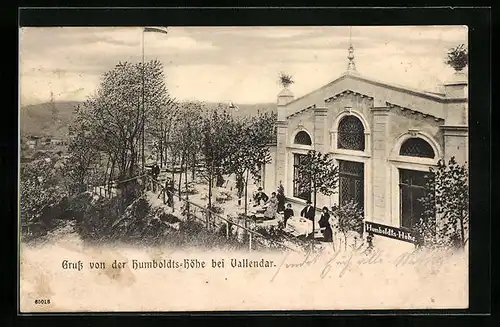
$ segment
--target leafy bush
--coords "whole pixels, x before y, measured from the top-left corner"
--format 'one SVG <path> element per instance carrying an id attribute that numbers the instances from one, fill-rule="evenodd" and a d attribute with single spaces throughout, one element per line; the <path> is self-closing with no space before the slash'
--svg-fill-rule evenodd
<path id="1" fill-rule="evenodd" d="M 461 44 L 457 46 L 448 50 L 445 60 L 445 64 L 449 65 L 455 69 L 455 70 L 460 71 L 468 65 L 468 52 L 464 44 Z"/>
<path id="2" fill-rule="evenodd" d="M 60 173 L 55 166 L 55 161 L 50 158 L 33 161 L 21 166 L 20 179 L 20 215 L 21 233 L 24 237 L 32 234 L 29 228 L 34 227 L 37 235 L 41 231 L 50 229 L 50 225 L 51 215 L 44 214 L 46 219 L 41 220 L 43 213 L 47 213 L 63 199 L 67 194 L 65 190 L 60 184 Z"/>
<path id="3" fill-rule="evenodd" d="M 468 240 L 469 208 L 468 170 L 466 165 L 459 165 L 453 156 L 446 165 L 445 161 L 439 160 L 437 169 L 430 169 L 431 174 L 426 181 L 426 189 L 425 196 L 419 200 L 422 204 L 424 209 L 420 220 L 415 227 L 416 231 L 421 235 L 423 245 L 427 247 L 449 247 L 464 248 Z"/>
<path id="4" fill-rule="evenodd" d="M 332 215 L 336 218 L 336 222 L 333 227 L 337 229 L 344 234 L 344 248 L 347 249 L 347 237 L 350 232 L 357 232 L 361 237 L 363 232 L 363 223 L 364 215 L 363 211 L 355 201 L 351 201 L 341 206 L 334 206 L 332 209 Z"/>

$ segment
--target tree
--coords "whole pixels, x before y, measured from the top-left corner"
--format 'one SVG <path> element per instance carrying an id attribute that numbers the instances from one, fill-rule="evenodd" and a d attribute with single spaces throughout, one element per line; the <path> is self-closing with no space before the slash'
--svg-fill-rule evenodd
<path id="1" fill-rule="evenodd" d="M 232 123 L 232 117 L 225 108 L 219 105 L 218 108 L 210 109 L 203 115 L 201 126 L 202 133 L 201 150 L 203 157 L 202 163 L 204 167 L 203 173 L 201 175 L 208 183 L 209 192 L 208 197 L 208 208 L 212 208 L 212 195 L 214 178 L 223 172 L 223 160 L 230 155 L 231 148 L 230 145 L 230 140 L 231 134 L 229 133 Z"/>
<path id="2" fill-rule="evenodd" d="M 89 145 L 99 152 L 105 154 L 112 164 L 112 176 L 116 165 L 119 180 L 127 180 L 137 176 L 140 169 L 139 159 L 140 155 L 141 135 L 143 128 L 155 126 L 156 120 L 156 112 L 171 107 L 171 101 L 165 85 L 162 63 L 155 60 L 144 64 L 144 71 L 141 63 L 135 64 L 126 62 L 120 63 L 103 75 L 101 83 L 95 94 L 91 95 L 77 111 L 76 135 L 81 132 L 89 141 Z M 126 199 L 134 196 L 136 185 L 132 182 L 118 185 L 127 192 L 123 192 Z M 144 113 L 147 120 L 143 122 L 142 113 L 143 71 L 144 73 Z"/>
<path id="3" fill-rule="evenodd" d="M 430 169 L 431 174 L 427 181 L 425 194 L 420 200 L 424 207 L 424 210 L 416 229 L 421 235 L 425 246 L 451 246 L 460 248 L 464 248 L 468 241 L 469 205 L 468 172 L 467 166 L 458 164 L 453 156 L 447 164 L 442 160 L 439 161 L 436 169 Z"/>
<path id="4" fill-rule="evenodd" d="M 453 68 L 457 71 L 462 71 L 468 64 L 468 52 L 464 44 L 461 44 L 457 46 L 449 49 L 445 58 L 445 63 Z"/>
<path id="5" fill-rule="evenodd" d="M 85 137 L 84 133 L 80 132 L 70 141 L 68 149 L 70 156 L 66 163 L 65 171 L 71 193 L 77 193 L 84 192 L 91 176 L 89 172 L 92 166 L 97 164 L 98 152 L 92 144 L 92 142 L 89 138 Z"/>
<path id="6" fill-rule="evenodd" d="M 173 125 L 179 112 L 179 107 L 175 100 L 169 98 L 167 101 L 167 106 L 162 106 L 153 108 L 148 120 L 150 123 L 146 131 L 149 136 L 155 141 L 156 158 L 159 163 L 160 167 L 163 167 L 166 161 L 167 155 L 168 141 L 170 138 L 170 134 Z"/>
<path id="7" fill-rule="evenodd" d="M 279 78 L 278 81 L 281 86 L 285 88 L 289 88 L 287 87 L 294 83 L 294 81 L 292 75 L 287 73 L 282 72 L 279 74 Z"/>
<path id="8" fill-rule="evenodd" d="M 63 197 L 67 195 L 61 184 L 61 180 L 53 159 L 49 158 L 44 159 L 36 160 L 27 164 L 22 164 L 20 172 L 20 215 L 21 231 L 24 235 L 30 226 L 37 224 L 46 225 L 48 222 L 38 220 L 43 214 L 47 210 L 62 200 Z"/>
<path id="9" fill-rule="evenodd" d="M 340 206 L 335 205 L 332 209 L 332 213 L 336 220 L 336 224 L 334 227 L 339 230 L 343 234 L 344 238 L 344 249 L 347 250 L 347 241 L 348 233 L 352 231 L 357 232 L 362 236 L 363 230 L 363 223 L 364 215 L 363 210 L 358 204 L 351 200 L 351 201 Z"/>
<path id="10" fill-rule="evenodd" d="M 338 168 L 329 154 L 323 154 L 319 152 L 311 149 L 297 167 L 298 173 L 298 178 L 297 182 L 301 185 L 308 186 L 313 195 L 313 205 L 315 213 L 316 211 L 317 192 L 327 196 L 334 194 L 338 184 Z M 313 228 L 312 235 L 314 235 L 314 223 L 313 221 Z"/>
<path id="11" fill-rule="evenodd" d="M 257 113 L 259 115 L 245 119 L 232 120 L 229 130 L 229 156 L 225 157 L 223 163 L 225 171 L 236 174 L 239 197 L 244 189 L 245 203 L 245 216 L 247 215 L 248 207 L 248 186 L 250 174 L 256 181 L 259 181 L 261 168 L 264 165 L 270 162 L 269 144 L 273 139 L 275 116 L 269 113 Z"/>
<path id="12" fill-rule="evenodd" d="M 182 174 L 184 173 L 185 180 L 186 194 L 188 193 L 188 173 L 191 168 L 193 172 L 197 157 L 197 156 L 201 148 L 202 134 L 202 125 L 201 104 L 197 102 L 186 102 L 181 104 L 181 108 L 177 116 L 177 123 L 175 129 L 175 135 L 173 135 L 173 148 L 180 157 L 181 161 L 180 163 L 181 169 L 179 179 L 179 195 L 180 197 L 181 188 Z"/>

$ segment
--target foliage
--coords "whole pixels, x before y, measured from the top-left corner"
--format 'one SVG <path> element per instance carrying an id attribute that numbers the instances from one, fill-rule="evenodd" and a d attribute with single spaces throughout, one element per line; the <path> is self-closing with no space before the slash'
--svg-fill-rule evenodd
<path id="1" fill-rule="evenodd" d="M 335 205 L 332 209 L 332 214 L 336 219 L 336 223 L 333 227 L 340 231 L 344 236 L 344 246 L 346 250 L 347 244 L 347 237 L 350 232 L 356 232 L 362 235 L 363 231 L 363 223 L 364 215 L 363 210 L 358 204 L 351 200 L 351 201 L 340 206 Z"/>
<path id="2" fill-rule="evenodd" d="M 176 117 L 176 121 L 173 130 L 171 140 L 171 151 L 177 155 L 177 159 L 180 159 L 180 167 L 181 169 L 179 177 L 179 192 L 181 192 L 182 176 L 184 172 L 184 187 L 186 191 L 185 194 L 190 194 L 187 176 L 189 169 L 193 172 L 193 178 L 198 156 L 202 145 L 203 136 L 202 129 L 203 123 L 201 102 L 184 102 L 179 105 L 179 111 Z"/>
<path id="3" fill-rule="evenodd" d="M 217 110 L 209 110 L 204 116 L 202 122 L 202 136 L 201 151 L 204 157 L 202 161 L 203 167 L 204 168 L 201 174 L 208 183 L 209 190 L 208 199 L 208 206 L 212 206 L 212 191 L 214 178 L 222 173 L 224 168 L 222 164 L 224 159 L 228 157 L 231 150 L 229 146 L 230 142 L 230 138 L 229 129 L 233 120 L 232 116 L 229 113 L 224 107 L 220 106 Z"/>
<path id="4" fill-rule="evenodd" d="M 30 226 L 39 223 L 46 225 L 50 222 L 39 220 L 43 213 L 61 201 L 67 194 L 61 184 L 61 179 L 60 172 L 56 167 L 56 161 L 50 158 L 38 160 L 22 165 L 20 173 L 20 215 L 21 231 L 25 236 Z"/>
<path id="5" fill-rule="evenodd" d="M 464 44 L 461 44 L 457 46 L 449 49 L 446 56 L 445 60 L 445 64 L 446 64 L 452 67 L 457 71 L 460 71 L 465 68 L 468 64 L 468 52 Z"/>
<path id="6" fill-rule="evenodd" d="M 316 212 L 317 203 L 316 202 L 318 192 L 327 196 L 334 194 L 338 184 L 338 168 L 334 163 L 333 158 L 328 154 L 323 154 L 320 152 L 314 150 L 310 150 L 297 167 L 298 173 L 298 177 L 296 182 L 300 185 L 304 186 L 312 192 L 314 198 L 313 203 L 314 212 Z M 313 230 L 311 235 L 314 235 L 314 223 L 313 226 Z"/>
<path id="7" fill-rule="evenodd" d="M 424 207 L 424 211 L 415 229 L 422 235 L 424 246 L 451 246 L 463 248 L 468 241 L 469 208 L 468 170 L 466 165 L 459 165 L 453 156 L 447 164 L 442 160 L 439 161 L 436 169 L 430 169 L 432 178 L 427 179 L 425 195 L 420 200 Z"/>
<path id="8" fill-rule="evenodd" d="M 135 176 L 138 171 L 141 141 L 141 132 L 143 128 L 153 130 L 160 111 L 170 107 L 172 102 L 168 94 L 165 84 L 162 64 L 155 60 L 144 64 L 140 63 L 135 64 L 126 62 L 120 63 L 102 76 L 101 84 L 95 94 L 91 95 L 77 110 L 74 131 L 76 135 L 83 134 L 87 144 L 95 151 L 104 153 L 113 162 L 112 166 L 118 170 L 118 178 L 121 180 Z"/>
<path id="9" fill-rule="evenodd" d="M 320 151 L 310 150 L 301 162 L 297 167 L 298 171 L 298 178 L 297 182 L 302 185 L 310 185 L 310 189 L 314 192 L 318 192 L 327 196 L 334 194 L 337 187 L 338 179 L 338 168 L 334 163 L 333 158 L 328 154 L 322 154 Z"/>
<path id="10" fill-rule="evenodd" d="M 281 72 L 279 75 L 279 83 L 285 88 L 286 88 L 292 84 L 294 83 L 294 81 L 292 75 L 287 73 Z"/>
<path id="11" fill-rule="evenodd" d="M 260 182 L 262 166 L 270 162 L 269 144 L 274 140 L 274 125 L 276 118 L 274 114 L 268 113 L 260 113 L 256 116 L 244 119 L 235 120 L 231 120 L 228 126 L 229 155 L 225 157 L 222 163 L 226 172 L 236 174 L 238 194 L 241 196 L 244 190 L 245 196 L 245 214 L 248 206 L 248 182 L 250 174 L 256 183 Z"/>
<path id="12" fill-rule="evenodd" d="M 97 164 L 98 152 L 92 145 L 90 140 L 85 137 L 84 133 L 78 133 L 70 142 L 68 150 L 70 156 L 66 163 L 67 170 L 65 169 L 67 181 L 68 181 L 70 192 L 73 194 L 82 192 L 86 190 L 86 185 L 91 183 L 96 180 L 91 171 L 92 168 Z"/>

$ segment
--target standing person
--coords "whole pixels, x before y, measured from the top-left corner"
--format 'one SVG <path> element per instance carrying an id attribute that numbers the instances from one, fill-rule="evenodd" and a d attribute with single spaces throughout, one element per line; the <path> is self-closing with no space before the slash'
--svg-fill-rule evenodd
<path id="1" fill-rule="evenodd" d="M 332 242 L 332 229 L 329 220 L 330 220 L 330 216 L 328 208 L 325 205 L 322 210 L 322 214 L 319 223 L 320 228 L 324 228 L 322 231 L 323 236 L 323 240 L 326 242 Z"/>
<path id="2" fill-rule="evenodd" d="M 290 203 L 288 203 L 286 209 L 284 211 L 284 227 L 286 227 L 288 219 L 293 216 L 294 216 L 294 212 Z"/>
<path id="3" fill-rule="evenodd" d="M 171 178 L 167 183 L 167 205 L 172 208 L 174 208 L 174 190 L 175 192 L 174 186 L 174 182 Z"/>
<path id="4" fill-rule="evenodd" d="M 255 202 L 254 206 L 259 206 L 262 200 L 265 204 L 269 199 L 269 198 L 263 191 L 262 187 L 260 187 L 259 186 L 258 191 L 254 196 L 254 202 Z"/>
<path id="5" fill-rule="evenodd" d="M 271 197 L 266 204 L 267 204 L 267 207 L 264 213 L 264 217 L 268 219 L 274 219 L 276 215 L 277 211 L 278 201 L 276 197 L 276 193 L 274 192 L 272 192 Z"/>
<path id="6" fill-rule="evenodd" d="M 157 179 L 160 173 L 160 169 L 156 162 L 152 168 L 153 187 L 153 192 L 156 192 L 157 183 Z"/>
<path id="7" fill-rule="evenodd" d="M 284 189 L 282 185 L 280 184 L 281 185 L 277 188 L 277 192 L 278 206 L 277 212 L 281 213 L 284 212 L 285 208 L 285 201 L 286 201 L 284 193 Z"/>
<path id="8" fill-rule="evenodd" d="M 315 213 L 314 211 L 314 207 L 313 209 L 312 204 L 309 200 L 308 202 L 307 200 L 306 205 L 302 210 L 301 212 L 301 216 L 306 218 L 314 222 Z"/>

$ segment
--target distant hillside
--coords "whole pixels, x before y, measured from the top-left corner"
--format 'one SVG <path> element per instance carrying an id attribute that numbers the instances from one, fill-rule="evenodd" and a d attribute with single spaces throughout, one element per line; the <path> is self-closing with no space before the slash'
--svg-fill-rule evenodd
<path id="1" fill-rule="evenodd" d="M 20 119 L 21 134 L 48 136 L 52 136 L 60 138 L 66 138 L 68 131 L 68 126 L 72 121 L 75 108 L 82 102 L 73 101 L 61 102 L 57 101 L 53 103 L 45 103 L 25 106 L 21 108 Z M 273 103 L 251 104 L 239 104 L 235 103 L 239 109 L 232 111 L 235 117 L 239 117 L 256 115 L 259 112 L 276 112 L 276 105 Z M 216 106 L 216 103 L 206 103 L 210 106 Z"/>
<path id="2" fill-rule="evenodd" d="M 62 138 L 66 137 L 68 132 L 68 126 L 72 120 L 74 111 L 80 102 L 75 101 L 61 102 L 45 103 L 25 106 L 20 109 L 20 125 L 21 133 L 25 134 L 45 136 L 52 136 Z"/>

